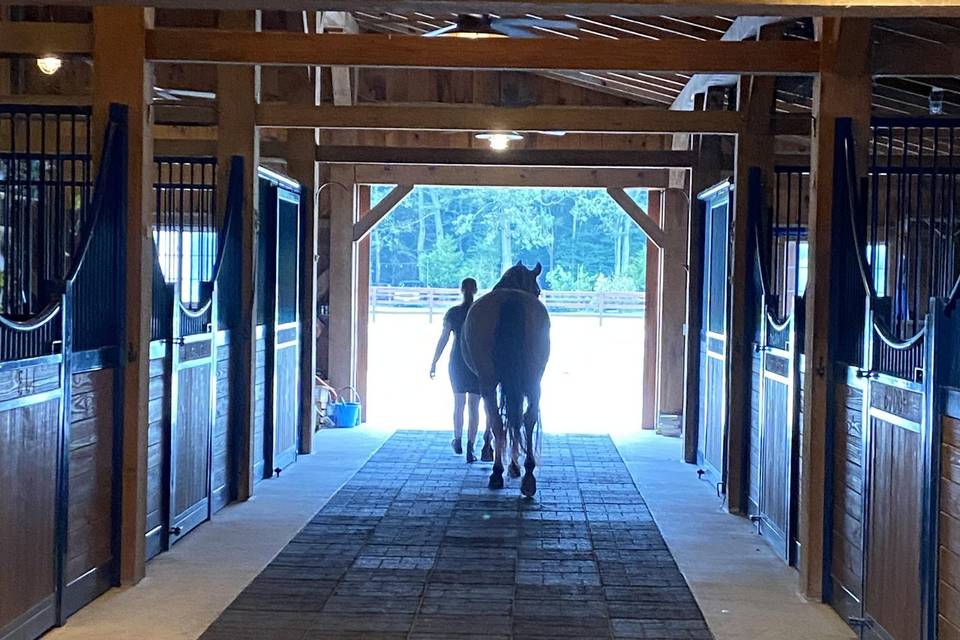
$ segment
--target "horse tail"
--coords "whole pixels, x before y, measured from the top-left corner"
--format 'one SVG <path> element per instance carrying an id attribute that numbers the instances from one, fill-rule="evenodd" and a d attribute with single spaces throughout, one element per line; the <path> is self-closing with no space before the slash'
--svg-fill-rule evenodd
<path id="1" fill-rule="evenodd" d="M 494 364 L 500 386 L 499 409 L 509 439 L 522 444 L 524 400 L 525 396 L 525 373 L 526 369 L 524 344 L 525 328 L 525 316 L 523 304 L 516 296 L 507 296 L 505 301 L 501 304 L 494 342 Z"/>

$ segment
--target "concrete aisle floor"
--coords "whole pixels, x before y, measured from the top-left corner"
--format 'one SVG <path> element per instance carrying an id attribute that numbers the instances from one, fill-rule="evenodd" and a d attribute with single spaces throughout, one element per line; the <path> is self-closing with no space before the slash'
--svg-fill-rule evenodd
<path id="1" fill-rule="evenodd" d="M 807 601 L 798 594 L 798 573 L 784 565 L 746 519 L 728 515 L 712 484 L 697 478 L 696 467 L 681 462 L 681 440 L 661 437 L 651 432 L 642 432 L 636 435 L 614 438 L 623 458 L 703 612 L 716 640 L 847 640 L 857 637 L 830 607 Z"/>
<path id="2" fill-rule="evenodd" d="M 318 436 L 318 454 L 303 457 L 277 480 L 262 482 L 253 501 L 229 506 L 167 553 L 148 563 L 146 578 L 136 587 L 111 591 L 72 617 L 65 626 L 45 636 L 51 640 L 194 640 L 381 445 L 393 430 L 365 428 L 323 431 Z M 782 564 L 746 520 L 725 514 L 712 486 L 697 479 L 694 468 L 679 461 L 680 441 L 645 433 L 614 438 L 668 545 L 691 588 L 717 640 L 849 640 L 855 636 L 827 606 L 805 602 L 798 594 L 796 573 Z"/>
<path id="3" fill-rule="evenodd" d="M 253 500 L 228 506 L 207 523 L 188 535 L 169 552 L 159 556 L 147 564 L 147 577 L 135 587 L 112 590 L 70 618 L 65 626 L 48 633 L 44 640 L 195 640 L 219 614 L 389 437 L 393 432 L 363 428 L 352 430 L 324 430 L 317 434 L 315 444 L 319 454 L 302 457 L 276 479 L 260 482 Z"/>

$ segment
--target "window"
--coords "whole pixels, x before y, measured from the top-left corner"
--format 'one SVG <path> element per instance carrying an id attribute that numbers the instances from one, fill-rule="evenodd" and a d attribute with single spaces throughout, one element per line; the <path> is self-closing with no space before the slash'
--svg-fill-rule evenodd
<path id="1" fill-rule="evenodd" d="M 887 272 L 887 248 L 886 244 L 879 244 L 877 245 L 867 244 L 867 258 L 872 264 L 873 285 L 877 296 L 882 298 L 888 296 L 888 285 L 886 276 Z"/>
<path id="2" fill-rule="evenodd" d="M 173 283 L 181 281 L 180 300 L 186 304 L 198 304 L 201 300 L 201 284 L 212 280 L 216 250 L 217 234 L 213 231 L 179 231 L 161 229 L 154 232 L 160 265 L 166 282 Z"/>

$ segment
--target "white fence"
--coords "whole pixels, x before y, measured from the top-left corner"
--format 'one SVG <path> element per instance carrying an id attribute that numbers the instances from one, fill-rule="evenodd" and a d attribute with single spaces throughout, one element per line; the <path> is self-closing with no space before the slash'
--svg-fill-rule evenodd
<path id="1" fill-rule="evenodd" d="M 596 316 L 602 321 L 604 317 L 643 317 L 645 310 L 645 294 L 641 292 L 576 292 L 544 290 L 541 295 L 542 300 L 551 314 L 587 316 Z M 374 320 L 378 313 L 428 313 L 432 322 L 434 314 L 441 314 L 461 301 L 459 289 L 449 289 L 377 286 L 370 286 L 369 310 Z"/>

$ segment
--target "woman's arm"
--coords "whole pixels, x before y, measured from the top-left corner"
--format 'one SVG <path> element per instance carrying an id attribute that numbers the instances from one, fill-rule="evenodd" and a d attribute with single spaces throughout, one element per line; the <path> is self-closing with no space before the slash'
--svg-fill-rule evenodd
<path id="1" fill-rule="evenodd" d="M 448 342 L 451 332 L 451 328 L 448 322 L 444 321 L 442 332 L 437 344 L 431 366 L 430 373 L 430 377 L 434 379 L 436 372 L 436 366 Z"/>

